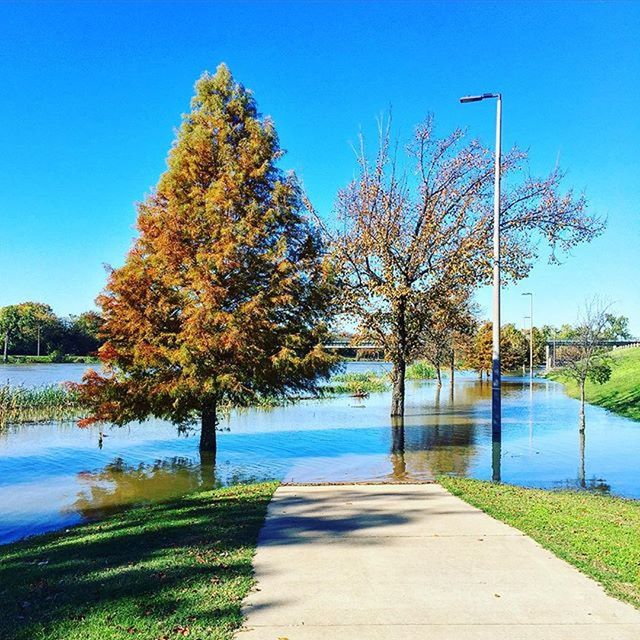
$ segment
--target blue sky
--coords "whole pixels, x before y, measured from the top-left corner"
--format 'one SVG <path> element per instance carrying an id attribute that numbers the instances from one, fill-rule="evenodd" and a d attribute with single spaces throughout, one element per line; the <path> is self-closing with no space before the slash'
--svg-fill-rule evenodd
<path id="1" fill-rule="evenodd" d="M 0 3 L 0 120 L 2 124 L 1 179 L 0 305 L 29 300 L 48 302 L 60 315 L 89 309 L 105 281 L 103 264 L 120 265 L 134 235 L 135 205 L 158 180 L 181 113 L 187 111 L 194 82 L 202 72 L 225 60 L 237 78 L 254 91 L 262 112 L 273 116 L 284 148 L 288 151 L 282 166 L 298 171 L 318 210 L 330 217 L 336 191 L 352 177 L 355 167 L 352 146 L 360 130 L 373 133 L 376 117 L 392 107 L 397 133 L 404 139 L 428 112 L 435 112 L 440 133 L 462 125 L 489 144 L 493 143 L 494 103 L 459 105 L 460 94 L 501 90 L 504 96 L 504 146 L 518 145 L 530 149 L 532 171 L 544 173 L 558 160 L 569 173 L 566 183 L 586 192 L 593 210 L 609 218 L 607 233 L 592 244 L 578 247 L 560 267 L 539 263 L 529 279 L 504 291 L 503 320 L 521 325 L 529 307 L 522 291 L 534 291 L 536 324 L 572 321 L 582 300 L 596 293 L 614 302 L 617 311 L 630 317 L 633 331 L 640 335 L 640 285 L 637 268 L 640 243 L 640 3 L 339 2 L 48 3 Z M 490 292 L 480 291 L 477 299 L 489 314 Z"/>

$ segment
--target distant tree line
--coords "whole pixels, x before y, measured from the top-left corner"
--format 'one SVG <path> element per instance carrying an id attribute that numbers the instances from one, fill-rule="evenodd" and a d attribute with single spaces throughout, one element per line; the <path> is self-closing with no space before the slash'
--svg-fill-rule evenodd
<path id="1" fill-rule="evenodd" d="M 463 330 L 458 330 L 455 340 L 450 343 L 456 354 L 456 367 L 478 371 L 481 378 L 485 375 L 489 376 L 492 365 L 492 323 L 488 321 L 479 321 L 472 316 L 468 316 Z M 519 329 L 512 323 L 501 326 L 501 367 L 504 372 L 515 371 L 529 364 L 530 353 L 529 349 L 530 329 Z M 545 365 L 546 361 L 546 344 L 555 340 L 560 341 L 565 340 L 582 341 L 584 334 L 584 323 L 564 324 L 558 328 L 550 325 L 534 327 L 531 333 L 533 340 L 533 367 Z M 601 341 L 614 341 L 632 339 L 629 329 L 629 319 L 624 316 L 618 316 L 611 313 L 601 313 L 600 326 L 597 339 Z M 438 361 L 432 357 L 427 349 L 425 359 L 438 368 Z"/>
<path id="2" fill-rule="evenodd" d="M 53 359 L 62 358 L 66 355 L 74 355 L 83 356 L 95 354 L 100 346 L 99 331 L 102 324 L 102 318 L 97 312 L 91 311 L 65 317 L 58 317 L 49 305 L 38 302 L 25 302 L 0 308 L 0 336 L 3 362 L 7 362 L 9 356 L 49 356 Z"/>
<path id="3" fill-rule="evenodd" d="M 466 301 L 459 301 L 452 312 L 435 314 L 425 332 L 423 347 L 418 353 L 419 359 L 425 360 L 434 367 L 439 385 L 441 381 L 440 370 L 446 366 L 477 371 L 481 378 L 490 375 L 492 364 L 492 322 L 477 319 L 477 309 Z M 524 366 L 528 367 L 530 355 L 529 348 L 530 332 L 528 328 L 520 329 L 512 323 L 501 326 L 501 367 L 504 372 L 513 372 Z M 583 341 L 584 323 L 579 322 L 574 325 L 564 324 L 559 327 L 548 325 L 532 328 L 534 367 L 546 364 L 546 344 L 556 340 Z M 601 312 L 600 327 L 598 334 L 598 341 L 613 341 L 631 339 L 628 317 Z M 342 332 L 334 334 L 335 339 L 346 341 L 356 345 L 358 341 L 357 334 Z"/>

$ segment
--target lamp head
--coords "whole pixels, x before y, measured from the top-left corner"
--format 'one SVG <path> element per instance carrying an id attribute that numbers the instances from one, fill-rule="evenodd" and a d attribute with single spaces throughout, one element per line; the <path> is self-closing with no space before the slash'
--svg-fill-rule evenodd
<path id="1" fill-rule="evenodd" d="M 460 103 L 466 103 L 475 102 L 490 98 L 497 98 L 500 94 L 487 93 L 483 94 L 464 96 L 460 98 Z"/>

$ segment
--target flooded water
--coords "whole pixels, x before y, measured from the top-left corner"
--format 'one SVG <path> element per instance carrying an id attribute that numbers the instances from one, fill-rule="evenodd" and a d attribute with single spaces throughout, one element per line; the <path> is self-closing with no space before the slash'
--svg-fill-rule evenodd
<path id="1" fill-rule="evenodd" d="M 63 364 L 65 363 L 55 364 L 30 364 L 0 365 L 0 385 L 9 384 L 15 386 L 39 386 L 56 384 L 67 381 L 74 382 L 80 382 L 84 373 L 91 365 L 75 363 Z M 93 365 L 94 368 L 99 365 Z"/>
<path id="2" fill-rule="evenodd" d="M 376 393 L 365 399 L 343 398 L 315 400 L 269 410 L 250 410 L 234 414 L 221 424 L 217 461 L 199 458 L 197 433 L 178 434 L 175 427 L 160 420 L 106 429 L 102 449 L 98 445 L 98 429 L 80 430 L 74 423 L 10 426 L 0 433 L 0 543 L 111 513 L 129 504 L 159 500 L 222 483 L 275 478 L 289 482 L 429 480 L 442 473 L 486 479 L 492 478 L 492 461 L 490 385 L 471 376 L 457 375 L 453 395 L 447 380 L 439 391 L 432 381 L 409 383 L 405 424 L 393 424 L 388 415 L 390 393 Z M 581 443 L 577 428 L 578 402 L 566 396 L 561 385 L 547 381 L 504 378 L 503 433 L 499 472 L 504 482 L 547 488 L 586 488 L 640 499 L 640 474 L 636 471 L 640 444 L 640 424 L 595 407 L 588 407 L 586 438 Z M 0 376 L 29 383 L 43 383 L 44 368 L 26 375 L 23 366 L 3 367 Z M 50 365 L 57 379 L 78 379 L 85 365 Z M 353 370 L 387 365 L 353 364 L 348 367 Z"/>

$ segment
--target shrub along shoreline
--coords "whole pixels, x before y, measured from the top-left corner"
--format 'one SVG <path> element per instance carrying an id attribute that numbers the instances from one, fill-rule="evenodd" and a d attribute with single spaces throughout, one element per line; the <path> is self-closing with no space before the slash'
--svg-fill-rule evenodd
<path id="1" fill-rule="evenodd" d="M 153 640 L 183 636 L 227 640 L 242 623 L 241 604 L 254 582 L 252 563 L 258 533 L 277 482 L 235 486 L 198 493 L 164 503 L 133 508 L 99 522 L 80 525 L 63 532 L 38 536 L 0 547 L 0 594 L 3 604 L 3 614 L 0 618 L 0 637 L 15 640 L 122 640 L 126 638 Z"/>
<path id="2" fill-rule="evenodd" d="M 599 582 L 611 595 L 640 608 L 640 501 L 576 491 L 548 491 L 453 477 L 441 477 L 437 480 L 450 492 L 494 517 L 524 532 L 544 547 Z"/>

